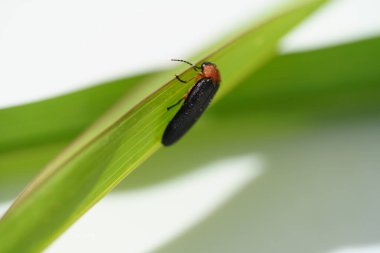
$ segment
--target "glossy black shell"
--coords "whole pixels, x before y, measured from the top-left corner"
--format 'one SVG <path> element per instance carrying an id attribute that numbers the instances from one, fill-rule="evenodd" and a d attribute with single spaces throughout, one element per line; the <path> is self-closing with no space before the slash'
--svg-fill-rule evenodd
<path id="1" fill-rule="evenodd" d="M 214 84 L 211 78 L 203 78 L 196 83 L 190 91 L 186 99 L 183 104 L 174 117 L 170 122 L 166 128 L 162 139 L 162 143 L 165 147 L 171 145 L 177 141 L 189 130 L 202 114 L 209 104 L 219 88 L 219 84 Z"/>

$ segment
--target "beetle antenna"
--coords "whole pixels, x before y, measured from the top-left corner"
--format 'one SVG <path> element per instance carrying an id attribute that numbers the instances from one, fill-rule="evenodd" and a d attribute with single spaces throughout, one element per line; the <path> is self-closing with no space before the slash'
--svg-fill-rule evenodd
<path id="1" fill-rule="evenodd" d="M 171 59 L 171 61 L 176 61 L 185 63 L 193 67 L 193 68 L 196 72 L 198 69 L 202 69 L 201 68 L 185 60 L 179 59 Z"/>
<path id="2" fill-rule="evenodd" d="M 193 64 L 185 60 L 179 59 L 171 59 L 171 61 L 174 61 L 183 62 L 191 66 L 195 66 Z"/>

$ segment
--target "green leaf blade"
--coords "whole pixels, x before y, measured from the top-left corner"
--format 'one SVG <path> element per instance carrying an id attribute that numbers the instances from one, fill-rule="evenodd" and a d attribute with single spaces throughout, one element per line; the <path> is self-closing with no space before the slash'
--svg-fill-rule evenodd
<path id="1" fill-rule="evenodd" d="M 30 252 L 39 251 L 44 248 L 70 225 L 148 157 L 161 147 L 160 141 L 163 130 L 175 113 L 171 111 L 167 112 L 166 107 L 178 99 L 188 89 L 190 85 L 180 85 L 173 79 L 167 84 L 132 108 L 127 107 L 119 109 L 126 114 L 111 122 L 107 122 L 106 126 L 98 135 L 90 134 L 77 141 L 68 149 L 48 165 L 45 169 L 22 193 L 0 222 L 0 252 Z M 269 58 L 273 57 L 278 40 L 292 28 L 326 1 L 311 1 L 289 11 L 246 33 L 219 50 L 202 59 L 216 62 L 222 72 L 223 85 L 217 99 L 224 95 L 235 86 L 252 71 L 265 63 Z M 185 79 L 193 75 L 192 69 L 188 69 L 181 76 Z"/>

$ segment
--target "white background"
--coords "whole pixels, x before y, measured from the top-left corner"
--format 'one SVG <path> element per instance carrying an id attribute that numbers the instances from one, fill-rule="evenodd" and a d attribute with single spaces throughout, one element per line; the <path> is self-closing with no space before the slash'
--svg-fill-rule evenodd
<path id="1" fill-rule="evenodd" d="M 90 85 L 97 82 L 122 75 L 142 72 L 169 65 L 171 58 L 185 58 L 220 37 L 226 32 L 284 1 L 280 0 L 236 0 L 232 1 L 202 0 L 181 1 L 167 0 L 154 1 L 147 0 L 133 1 L 111 0 L 69 0 L 63 1 L 41 0 L 0 0 L 0 108 L 49 97 Z M 249 157 L 237 157 L 198 170 L 177 180 L 147 189 L 123 194 L 112 194 L 104 199 L 47 250 L 53 252 L 103 252 L 113 244 L 112 252 L 147 252 L 173 239 L 175 235 L 199 222 L 246 184 L 250 180 L 254 180 L 265 168 L 263 159 L 255 154 Z M 380 32 L 380 2 L 375 0 L 341 0 L 334 2 L 315 15 L 306 23 L 290 34 L 282 43 L 283 52 L 309 49 L 366 37 Z M 328 252 L 341 253 L 380 252 L 379 244 L 364 245 L 346 245 Z M 155 208 L 155 217 L 140 219 L 149 216 L 145 210 Z M 155 201 L 157 196 L 163 201 L 160 206 Z M 185 198 L 183 204 L 173 206 L 169 203 L 179 203 Z M 4 210 L 9 203 L 3 203 L 0 209 Z"/>
<path id="2" fill-rule="evenodd" d="M 0 107 L 8 106 L 55 95 L 89 85 L 107 79 L 130 73 L 142 72 L 168 65 L 171 58 L 186 58 L 246 20 L 257 18 L 264 12 L 284 0 L 242 0 L 226 1 L 210 0 L 206 1 L 200 0 L 183 1 L 165 0 L 156 1 L 150 0 L 129 1 L 117 0 L 69 0 L 63 1 L 41 0 L 0 0 Z M 290 35 L 284 44 L 285 50 L 295 50 L 329 44 L 373 34 L 379 32 L 380 22 L 378 15 L 379 0 L 341 0 L 335 2 L 309 22 Z"/>

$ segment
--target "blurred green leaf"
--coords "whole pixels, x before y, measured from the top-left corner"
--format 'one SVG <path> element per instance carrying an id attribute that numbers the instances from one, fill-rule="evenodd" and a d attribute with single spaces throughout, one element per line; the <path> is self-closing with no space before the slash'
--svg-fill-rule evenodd
<path id="1" fill-rule="evenodd" d="M 163 130 L 175 112 L 167 112 L 166 107 L 176 101 L 191 85 L 182 85 L 174 79 L 140 102 L 141 94 L 146 94 L 146 89 L 143 93 L 133 92 L 133 97 L 128 97 L 123 100 L 116 111 L 103 118 L 50 163 L 41 174 L 34 179 L 21 194 L 0 221 L 0 252 L 11 252 L 40 251 L 107 193 L 134 169 L 152 154 L 160 148 L 160 141 Z M 223 84 L 216 98 L 223 96 L 254 70 L 261 66 L 273 56 L 278 40 L 292 28 L 326 1 L 318 0 L 304 3 L 271 19 L 265 23 L 248 31 L 220 48 L 216 48 L 211 54 L 196 61 L 198 64 L 206 60 L 216 62 L 223 75 Z M 183 79 L 191 78 L 194 74 L 192 69 L 188 69 L 182 75 Z M 149 84 L 163 85 L 160 78 L 150 80 Z"/>
<path id="2" fill-rule="evenodd" d="M 4 109 L 0 110 L 0 121 L 5 123 L 0 125 L 0 152 L 9 151 L 17 149 L 40 145 L 73 139 L 81 131 L 107 110 L 114 103 L 133 87 L 137 83 L 147 78 L 147 74 L 118 80 L 68 94 L 38 102 Z"/>
<path id="3" fill-rule="evenodd" d="M 21 190 L 24 185 L 28 181 L 80 133 L 97 119 L 108 109 L 119 100 L 127 93 L 132 91 L 135 86 L 154 75 L 154 73 L 126 78 L 109 82 L 79 91 L 46 100 L 0 110 L 0 154 L 0 200 L 6 198 L 12 197 Z"/>

